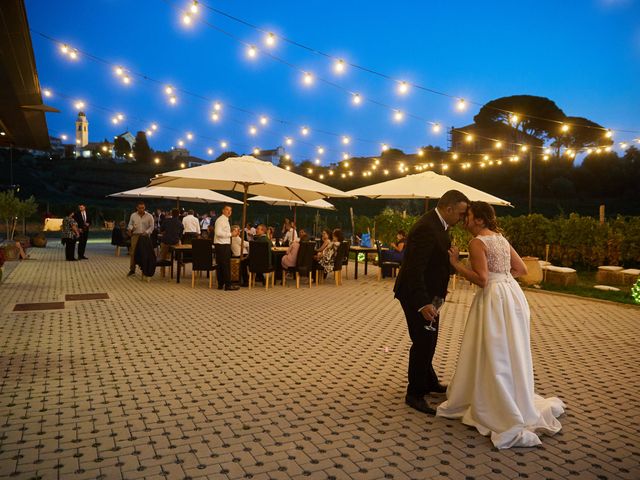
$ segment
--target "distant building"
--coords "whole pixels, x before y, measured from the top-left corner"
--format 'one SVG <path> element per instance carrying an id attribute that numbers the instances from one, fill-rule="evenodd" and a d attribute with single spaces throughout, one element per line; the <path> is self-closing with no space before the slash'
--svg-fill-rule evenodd
<path id="1" fill-rule="evenodd" d="M 275 165 L 278 165 L 281 159 L 285 154 L 285 150 L 282 146 L 278 146 L 276 149 L 268 150 L 260 150 L 259 154 L 253 156 L 258 159 L 265 161 L 268 161 Z"/>
<path id="2" fill-rule="evenodd" d="M 122 138 L 126 140 L 129 144 L 132 150 L 135 143 L 135 137 L 131 132 L 127 131 L 123 133 L 114 137 L 114 140 L 118 138 Z"/>
<path id="3" fill-rule="evenodd" d="M 210 161 L 201 158 L 190 156 L 186 157 L 181 157 L 181 159 L 184 158 L 184 162 L 188 168 L 193 167 L 205 165 L 210 163 Z"/>
<path id="4" fill-rule="evenodd" d="M 503 155 L 517 155 L 520 150 L 520 145 L 526 145 L 532 147 L 542 147 L 544 143 L 540 138 L 530 135 L 507 124 L 498 122 L 488 127 L 481 127 L 474 123 L 460 128 L 452 128 L 451 137 L 451 150 L 457 153 L 468 153 L 473 154 L 496 153 L 496 141 L 500 141 L 504 143 L 503 147 L 498 151 Z"/>
<path id="5" fill-rule="evenodd" d="M 50 153 L 52 157 L 61 158 L 71 157 L 75 155 L 75 144 L 64 144 L 61 138 L 57 137 L 50 137 L 51 150 Z"/>
<path id="6" fill-rule="evenodd" d="M 188 149 L 180 147 L 172 147 L 169 153 L 170 156 L 172 160 L 175 160 L 179 158 L 185 158 L 190 157 L 190 153 Z"/>

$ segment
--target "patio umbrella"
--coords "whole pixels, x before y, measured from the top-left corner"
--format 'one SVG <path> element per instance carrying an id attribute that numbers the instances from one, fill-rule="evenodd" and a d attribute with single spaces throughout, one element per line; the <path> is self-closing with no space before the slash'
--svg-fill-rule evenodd
<path id="1" fill-rule="evenodd" d="M 297 211 L 298 206 L 315 208 L 317 209 L 336 210 L 335 206 L 324 200 L 320 199 L 309 202 L 304 202 L 292 200 L 285 200 L 262 196 L 256 196 L 248 199 L 251 201 L 259 201 L 275 206 L 293 206 L 294 210 L 294 223 L 296 223 Z M 315 231 L 315 225 L 314 227 L 314 233 Z"/>
<path id="2" fill-rule="evenodd" d="M 243 192 L 243 205 L 242 226 L 246 225 L 247 194 L 262 195 L 285 200 L 296 200 L 304 202 L 308 202 L 328 197 L 348 197 L 351 196 L 339 190 L 278 167 L 268 162 L 259 160 L 251 156 L 230 157 L 223 161 L 186 169 L 176 170 L 159 175 L 151 181 L 150 186 L 159 186 L 187 188 L 202 188 L 218 190 L 227 190 Z"/>
<path id="3" fill-rule="evenodd" d="M 207 189 L 183 188 L 153 187 L 143 187 L 135 189 L 116 193 L 109 195 L 109 197 L 124 198 L 155 198 L 176 200 L 178 203 L 178 208 L 180 200 L 188 202 L 201 203 L 226 203 L 241 204 L 242 202 L 225 195 Z"/>
<path id="4" fill-rule="evenodd" d="M 363 187 L 349 191 L 349 195 L 383 199 L 404 199 L 421 198 L 426 200 L 440 198 L 446 191 L 455 189 L 463 193 L 472 201 L 483 201 L 494 205 L 505 206 L 512 206 L 510 202 L 494 196 L 482 191 L 453 180 L 449 177 L 430 171 L 422 173 L 409 175 L 395 179 Z"/>

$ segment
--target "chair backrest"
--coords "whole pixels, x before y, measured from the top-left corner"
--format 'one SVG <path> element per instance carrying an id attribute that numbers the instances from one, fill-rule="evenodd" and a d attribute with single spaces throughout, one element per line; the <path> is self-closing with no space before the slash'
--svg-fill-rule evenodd
<path id="1" fill-rule="evenodd" d="M 306 273 L 312 268 L 315 251 L 315 243 L 310 241 L 304 241 L 306 242 L 301 242 L 299 247 L 296 262 L 296 268 L 298 271 Z"/>
<path id="2" fill-rule="evenodd" d="M 194 238 L 192 241 L 192 247 L 191 251 L 192 255 L 192 270 L 205 270 L 211 268 L 213 264 L 213 250 L 211 241 L 207 239 L 200 239 Z"/>
<path id="3" fill-rule="evenodd" d="M 381 242 L 379 241 L 375 241 L 375 244 L 377 251 L 379 265 L 383 260 L 381 246 Z"/>
<path id="4" fill-rule="evenodd" d="M 339 257 L 340 255 L 340 260 L 341 264 L 335 263 L 339 270 L 340 269 L 344 266 L 348 265 L 350 245 L 350 243 L 348 240 L 344 240 L 341 244 L 338 254 Z"/>
<path id="5" fill-rule="evenodd" d="M 271 242 L 257 241 L 249 241 L 249 253 L 248 257 L 249 263 L 249 270 L 254 273 L 264 273 L 270 271 L 270 250 L 272 246 Z"/>

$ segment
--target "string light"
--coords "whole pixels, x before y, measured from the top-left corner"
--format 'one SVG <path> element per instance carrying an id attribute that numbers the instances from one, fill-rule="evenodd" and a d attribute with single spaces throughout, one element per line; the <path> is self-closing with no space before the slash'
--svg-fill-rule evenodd
<path id="1" fill-rule="evenodd" d="M 42 90 L 45 97 L 51 97 L 52 95 L 52 91 L 50 89 L 46 88 Z"/>
<path id="2" fill-rule="evenodd" d="M 334 71 L 339 74 L 340 74 L 344 73 L 345 69 L 345 64 L 344 60 L 340 59 L 338 59 L 334 64 Z"/>
<path id="3" fill-rule="evenodd" d="M 320 145 L 317 149 L 318 154 L 322 155 L 325 151 L 325 149 L 321 146 Z"/>
<path id="4" fill-rule="evenodd" d="M 362 98 L 360 94 L 359 93 L 355 93 L 353 94 L 352 95 L 352 103 L 355 105 L 360 105 L 362 101 Z"/>
<path id="5" fill-rule="evenodd" d="M 276 37 L 274 33 L 270 32 L 268 32 L 265 38 L 265 42 L 267 46 L 271 47 L 275 46 L 276 42 Z"/>
<path id="6" fill-rule="evenodd" d="M 160 162 L 160 158 L 156 157 L 155 159 L 154 157 L 154 162 L 157 166 Z"/>
<path id="7" fill-rule="evenodd" d="M 190 8 L 191 13 L 196 14 L 198 13 L 198 2 L 197 0 L 193 0 L 193 2 Z"/>
<path id="8" fill-rule="evenodd" d="M 457 101 L 456 107 L 458 111 L 463 111 L 465 110 L 467 105 L 465 99 L 461 98 Z"/>
<path id="9" fill-rule="evenodd" d="M 260 154 L 260 149 L 258 148 L 254 148 L 253 150 L 253 154 L 257 156 L 258 155 Z"/>
<path id="10" fill-rule="evenodd" d="M 605 134 L 606 139 L 607 138 L 611 138 L 613 137 L 613 133 L 612 130 L 608 129 Z"/>
<path id="11" fill-rule="evenodd" d="M 77 101 L 76 101 L 74 105 L 75 109 L 80 110 L 85 108 L 85 104 L 83 101 L 79 100 Z"/>
<path id="12" fill-rule="evenodd" d="M 184 169 L 186 166 L 186 165 L 184 162 L 180 164 L 180 167 Z"/>
<path id="13" fill-rule="evenodd" d="M 289 154 L 285 154 L 284 157 L 285 160 L 290 161 L 291 159 L 291 155 Z"/>
<path id="14" fill-rule="evenodd" d="M 399 94 L 403 95 L 407 94 L 409 90 L 409 86 L 407 82 L 405 81 L 400 81 L 398 84 L 397 90 Z"/>
<path id="15" fill-rule="evenodd" d="M 350 164 L 349 163 L 348 161 L 345 161 L 343 164 L 344 167 L 347 168 L 348 168 Z"/>
<path id="16" fill-rule="evenodd" d="M 458 154 L 454 153 L 453 152 L 452 158 L 453 160 L 457 160 L 458 158 Z"/>
<path id="17" fill-rule="evenodd" d="M 189 132 L 186 135 L 187 139 L 189 140 L 193 140 L 193 134 Z"/>
<path id="18" fill-rule="evenodd" d="M 565 133 L 569 131 L 569 125 L 562 123 L 560 128 L 561 132 Z"/>
<path id="19" fill-rule="evenodd" d="M 316 158 L 315 157 L 314 162 L 316 165 L 320 165 L 321 163 L 321 162 L 320 158 Z"/>
<path id="20" fill-rule="evenodd" d="M 403 112 L 399 110 L 395 110 L 393 117 L 396 122 L 400 122 L 403 121 L 404 117 L 404 113 Z"/>
<path id="21" fill-rule="evenodd" d="M 421 157 L 424 156 L 425 153 L 423 149 L 421 147 L 419 150 L 418 148 L 417 155 Z"/>
<path id="22" fill-rule="evenodd" d="M 221 102 L 217 101 L 215 101 L 213 107 L 216 112 L 220 112 L 222 110 L 222 106 Z"/>
<path id="23" fill-rule="evenodd" d="M 522 152 L 526 152 L 528 151 L 528 147 L 526 145 L 522 145 L 520 149 Z"/>
<path id="24" fill-rule="evenodd" d="M 220 117 L 219 113 L 217 112 L 213 112 L 211 115 L 211 119 L 215 122 L 219 121 Z"/>
<path id="25" fill-rule="evenodd" d="M 471 134 L 467 134 L 465 138 L 465 140 L 468 144 L 469 143 L 473 142 L 474 138 L 475 137 Z"/>
<path id="26" fill-rule="evenodd" d="M 191 16 L 188 14 L 190 13 L 184 13 L 182 17 L 182 21 L 184 25 L 190 25 L 192 21 Z"/>
<path id="27" fill-rule="evenodd" d="M 384 142 L 381 146 L 382 153 L 383 152 L 385 152 L 389 150 L 389 146 L 385 143 Z"/>
<path id="28" fill-rule="evenodd" d="M 304 126 L 301 130 L 301 134 L 304 136 L 306 136 L 308 135 L 310 131 L 308 127 Z"/>
<path id="29" fill-rule="evenodd" d="M 332 176 L 334 175 L 334 171 L 333 170 L 329 170 L 328 173 L 331 177 Z"/>
<path id="30" fill-rule="evenodd" d="M 285 168 L 288 172 L 289 171 L 291 170 L 291 167 L 288 165 L 286 165 Z"/>
<path id="31" fill-rule="evenodd" d="M 351 140 L 350 137 L 346 136 L 342 136 L 342 140 L 341 138 L 342 144 L 347 145 L 349 144 Z"/>
<path id="32" fill-rule="evenodd" d="M 324 174 L 320 174 L 319 177 L 320 180 L 324 179 Z"/>
<path id="33" fill-rule="evenodd" d="M 495 144 L 495 148 L 497 149 L 501 149 L 503 145 L 501 141 L 496 141 Z"/>
<path id="34" fill-rule="evenodd" d="M 67 136 L 66 134 L 62 134 L 61 137 L 62 140 L 65 141 L 69 138 Z"/>
<path id="35" fill-rule="evenodd" d="M 210 156 L 213 155 L 214 151 L 212 148 L 208 148 L 207 150 L 207 154 Z"/>
<path id="36" fill-rule="evenodd" d="M 252 135 L 256 135 L 257 133 L 257 128 L 253 125 L 249 127 L 249 134 Z"/>
<path id="37" fill-rule="evenodd" d="M 291 146 L 293 143 L 293 139 L 290 137 L 286 137 L 285 140 L 286 145 Z"/>
<path id="38" fill-rule="evenodd" d="M 549 155 L 545 154 L 544 156 L 543 154 L 543 160 L 547 161 L 548 159 L 549 161 Z"/>
<path id="39" fill-rule="evenodd" d="M 263 115 L 263 116 L 260 117 L 260 121 L 259 119 L 261 125 L 267 125 L 268 121 L 268 117 L 267 117 Z"/>
<path id="40" fill-rule="evenodd" d="M 432 129 L 433 133 L 439 133 L 441 130 L 441 125 L 438 123 L 433 123 L 432 125 Z"/>
<path id="41" fill-rule="evenodd" d="M 310 85 L 313 83 L 314 79 L 313 75 L 309 72 L 304 72 L 303 81 L 305 85 Z"/>
<path id="42" fill-rule="evenodd" d="M 257 48 L 253 45 L 248 46 L 246 53 L 249 58 L 254 58 L 256 57 L 258 52 Z"/>
<path id="43" fill-rule="evenodd" d="M 158 128 L 157 124 L 153 123 L 151 125 L 151 129 L 154 131 L 156 131 Z"/>
<path id="44" fill-rule="evenodd" d="M 348 160 L 350 157 L 348 153 L 343 153 L 342 157 L 343 159 L 344 160 Z M 345 164 L 348 168 L 348 162 L 345 162 Z"/>
<path id="45" fill-rule="evenodd" d="M 313 169 L 309 168 L 307 170 L 308 175 L 309 174 L 313 174 Z"/>
<path id="46" fill-rule="evenodd" d="M 510 115 L 509 119 L 510 123 L 515 124 L 517 124 L 519 121 L 519 116 L 516 114 L 514 113 Z"/>
<path id="47" fill-rule="evenodd" d="M 181 147 L 184 146 L 184 141 L 182 140 L 178 140 L 177 144 Z"/>
<path id="48" fill-rule="evenodd" d="M 221 148 L 226 149 L 228 146 L 228 142 L 223 140 L 223 141 L 220 142 L 220 144 Z"/>
<path id="49" fill-rule="evenodd" d="M 66 44 L 62 44 L 60 47 L 60 51 L 67 56 L 72 60 L 77 60 L 79 56 L 79 52 L 77 49 L 73 48 Z"/>
<path id="50" fill-rule="evenodd" d="M 383 170 L 384 175 L 388 175 L 389 174 L 389 170 L 388 169 L 384 169 L 384 172 Z"/>

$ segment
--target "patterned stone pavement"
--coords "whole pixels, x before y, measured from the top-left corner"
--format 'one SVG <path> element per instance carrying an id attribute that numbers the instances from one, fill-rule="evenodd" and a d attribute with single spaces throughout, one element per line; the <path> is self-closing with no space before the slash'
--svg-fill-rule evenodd
<path id="1" fill-rule="evenodd" d="M 537 392 L 561 397 L 567 405 L 561 433 L 544 438 L 542 448 L 496 451 L 488 439 L 458 422 L 425 416 L 403 405 L 408 341 L 400 305 L 392 300 L 390 279 L 377 283 L 374 270 L 337 288 L 331 282 L 312 288 L 281 287 L 230 292 L 209 290 L 203 278 L 196 288 L 156 276 L 149 282 L 126 277 L 128 257 L 115 257 L 109 245 L 89 244 L 89 261 L 66 263 L 59 245 L 31 251 L 33 259 L 21 263 L 0 287 L 0 477 L 75 479 L 206 478 L 419 479 L 441 477 L 457 479 L 567 478 L 640 479 L 640 354 L 640 309 L 532 291 L 526 292 L 532 308 L 532 341 Z M 435 365 L 445 382 L 451 377 L 455 367 L 466 312 L 474 289 L 459 282 L 445 307 Z M 15 304 L 65 301 L 63 310 L 13 312 Z M 67 294 L 108 293 L 109 299 L 64 301 Z"/>

